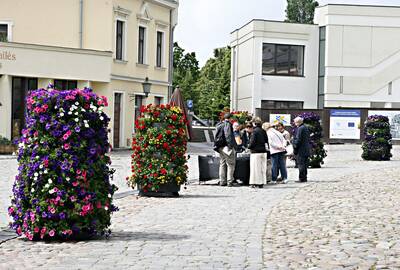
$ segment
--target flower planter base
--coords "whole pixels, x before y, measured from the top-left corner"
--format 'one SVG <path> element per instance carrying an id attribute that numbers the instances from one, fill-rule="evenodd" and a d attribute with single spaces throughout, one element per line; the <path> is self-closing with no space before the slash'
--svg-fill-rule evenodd
<path id="1" fill-rule="evenodd" d="M 139 196 L 146 197 L 179 197 L 180 186 L 174 183 L 168 183 L 166 184 L 160 185 L 160 187 L 158 191 L 150 191 L 144 192 L 142 188 L 139 187 Z"/>

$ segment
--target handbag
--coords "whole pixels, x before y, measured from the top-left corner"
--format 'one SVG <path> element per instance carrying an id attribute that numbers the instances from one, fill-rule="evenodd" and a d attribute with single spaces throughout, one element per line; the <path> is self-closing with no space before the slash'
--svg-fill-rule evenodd
<path id="1" fill-rule="evenodd" d="M 289 156 L 294 155 L 294 149 L 292 144 L 290 144 L 286 146 L 286 156 Z"/>

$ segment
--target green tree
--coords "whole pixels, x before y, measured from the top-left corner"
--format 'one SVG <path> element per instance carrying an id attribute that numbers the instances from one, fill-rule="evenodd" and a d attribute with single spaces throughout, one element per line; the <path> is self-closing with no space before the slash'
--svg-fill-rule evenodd
<path id="1" fill-rule="evenodd" d="M 200 71 L 199 67 L 199 63 L 194 52 L 188 53 L 175 42 L 174 45 L 174 54 L 173 65 L 174 69 L 173 74 L 173 86 L 175 89 L 178 85 L 182 92 L 183 98 L 186 100 L 193 100 L 195 112 L 197 112 L 197 107 L 199 98 L 199 94 L 195 90 L 195 85 L 199 77 Z"/>
<path id="2" fill-rule="evenodd" d="M 286 17 L 286 21 L 288 22 L 297 23 L 312 24 L 314 19 L 314 16 L 315 8 L 319 5 L 317 1 L 313 0 L 287 0 Z"/>
<path id="3" fill-rule="evenodd" d="M 201 70 L 199 79 L 196 85 L 196 90 L 199 94 L 199 114 L 201 118 L 216 120 L 218 120 L 218 114 L 225 108 L 230 106 L 230 92 L 231 70 L 231 51 L 230 47 L 226 47 L 222 48 L 214 49 L 214 57 L 208 60 L 205 65 Z"/>

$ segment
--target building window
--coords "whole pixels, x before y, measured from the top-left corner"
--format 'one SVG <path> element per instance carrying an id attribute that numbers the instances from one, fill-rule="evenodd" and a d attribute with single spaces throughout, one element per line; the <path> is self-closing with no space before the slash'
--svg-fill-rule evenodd
<path id="1" fill-rule="evenodd" d="M 8 24 L 0 24 L 0 42 L 7 42 L 8 40 Z"/>
<path id="2" fill-rule="evenodd" d="M 138 63 L 141 64 L 145 64 L 145 44 L 146 32 L 146 28 L 141 26 L 139 28 L 138 48 Z"/>
<path id="3" fill-rule="evenodd" d="M 163 53 L 163 47 L 164 37 L 164 33 L 160 31 L 157 31 L 157 41 L 156 58 L 156 66 L 158 67 L 162 67 Z"/>
<path id="4" fill-rule="evenodd" d="M 304 76 L 304 46 L 294 45 L 273 44 L 267 43 L 263 43 L 263 64 L 262 71 L 263 75 L 293 76 Z"/>
<path id="5" fill-rule="evenodd" d="M 54 88 L 57 90 L 65 90 L 76 89 L 77 87 L 77 81 L 75 80 L 54 80 Z"/>
<path id="6" fill-rule="evenodd" d="M 143 105 L 143 96 L 139 95 L 135 95 L 135 120 L 139 118 L 140 114 L 140 110 Z"/>
<path id="7" fill-rule="evenodd" d="M 116 59 L 119 60 L 123 60 L 124 48 L 124 22 L 119 20 L 117 20 L 116 27 Z"/>
<path id="8" fill-rule="evenodd" d="M 154 104 L 157 105 L 161 105 L 163 102 L 163 97 L 155 97 L 154 100 Z"/>
<path id="9" fill-rule="evenodd" d="M 300 101 L 284 101 L 266 100 L 262 100 L 261 106 L 262 104 L 262 109 L 303 109 L 303 106 L 304 102 Z"/>

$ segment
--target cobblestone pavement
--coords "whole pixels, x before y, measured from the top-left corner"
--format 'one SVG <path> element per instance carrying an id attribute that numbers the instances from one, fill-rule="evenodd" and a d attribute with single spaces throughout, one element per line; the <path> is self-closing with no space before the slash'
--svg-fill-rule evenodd
<path id="1" fill-rule="evenodd" d="M 191 269 L 271 269 L 278 268 L 287 269 L 291 265 L 284 265 L 285 260 L 292 262 L 294 269 L 313 268 L 295 263 L 310 260 L 301 256 L 306 249 L 316 258 L 323 254 L 311 232 L 317 234 L 323 239 L 335 234 L 342 242 L 337 242 L 338 250 L 331 251 L 341 263 L 351 260 L 340 253 L 343 245 L 356 254 L 362 254 L 361 250 L 372 257 L 379 256 L 379 251 L 374 253 L 373 241 L 369 242 L 355 241 L 357 233 L 371 234 L 378 238 L 377 245 L 386 249 L 381 252 L 394 252 L 399 228 L 392 228 L 398 221 L 398 213 L 394 213 L 398 191 L 392 186 L 395 180 L 389 180 L 388 176 L 399 172 L 392 168 L 400 165 L 399 157 L 395 154 L 394 161 L 378 163 L 361 161 L 359 146 L 330 146 L 325 168 L 310 171 L 311 182 L 306 185 L 291 182 L 287 185 L 268 186 L 263 189 L 253 189 L 246 187 L 228 188 L 209 185 L 192 184 L 181 192 L 181 197 L 172 199 L 138 198 L 131 195 L 115 200 L 120 209 L 113 217 L 111 238 L 89 241 L 58 243 L 27 242 L 22 238 L 10 240 L 0 245 L 0 269 Z M 384 168 L 388 175 L 367 173 L 378 166 Z M 376 224 L 368 217 L 367 209 L 373 210 L 370 216 L 377 215 L 381 222 Z M 307 239 L 302 243 L 292 242 L 299 233 Z M 295 179 L 297 173 L 295 169 L 289 169 L 289 179 Z M 298 256 L 290 258 L 286 255 L 292 253 Z M 343 269 L 342 265 L 335 264 L 336 269 Z M 304 210 L 297 202 L 304 202 Z M 330 265 L 328 260 L 321 270 Z M 354 229 L 347 230 L 345 226 L 349 228 L 354 225 Z M 357 266 L 357 262 L 353 262 L 352 267 Z M 393 214 L 393 219 L 388 218 Z M 335 232 L 340 228 L 340 233 Z"/>
<path id="2" fill-rule="evenodd" d="M 400 269 L 400 169 L 398 160 L 390 162 L 352 162 L 356 167 L 352 170 L 359 173 L 345 174 L 346 168 L 342 168 L 343 177 L 338 177 L 338 173 L 326 174 L 325 183 L 315 183 L 299 190 L 286 198 L 275 207 L 269 215 L 263 242 L 264 252 L 264 268 L 269 269 Z"/>

